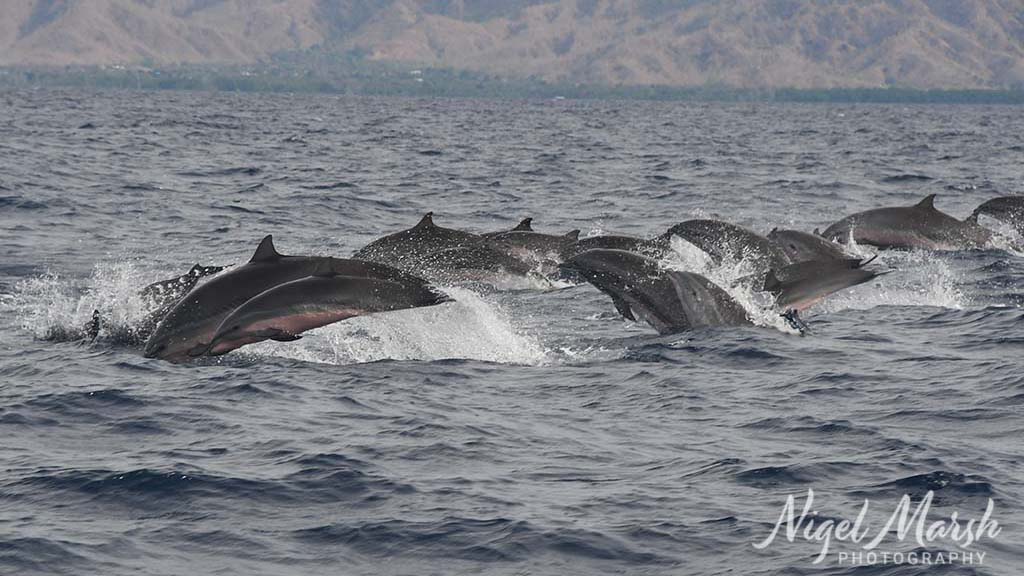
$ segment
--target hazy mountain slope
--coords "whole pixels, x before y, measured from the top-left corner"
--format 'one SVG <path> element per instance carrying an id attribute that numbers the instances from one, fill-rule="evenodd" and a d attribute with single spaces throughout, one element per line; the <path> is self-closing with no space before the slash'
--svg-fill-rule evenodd
<path id="1" fill-rule="evenodd" d="M 534 76 L 554 81 L 612 84 L 726 85 L 746 87 L 851 87 L 904 86 L 922 88 L 1024 87 L 1024 0 L 307 0 L 13 0 L 4 4 L 0 27 L 0 65 L 25 64 L 39 65 L 206 62 L 254 62 L 280 51 L 292 51 L 317 46 L 341 52 L 355 50 L 376 60 L 476 70 L 512 76 Z"/>
<path id="2" fill-rule="evenodd" d="M 691 85 L 717 83 L 739 86 L 782 86 L 813 87 L 898 85 L 920 87 L 949 87 L 1008 86 L 1024 84 L 1024 3 L 1017 0 L 983 2 L 866 0 L 819 2 L 736 0 L 721 2 L 689 2 L 686 8 L 667 8 L 667 4 L 629 0 L 567 0 L 525 8 L 517 16 L 476 22 L 460 21 L 450 16 L 418 13 L 413 2 L 399 2 L 365 26 L 351 43 L 367 50 L 372 58 L 384 60 L 417 60 L 430 64 L 542 77 L 551 80 L 610 83 Z"/>
<path id="3" fill-rule="evenodd" d="M 79 64 L 218 62 L 251 62 L 278 51 L 305 48 L 323 41 L 326 26 L 314 17 L 316 0 L 36 0 L 32 2 L 11 2 L 21 4 L 34 4 L 32 11 L 15 11 L 13 17 L 22 20 L 17 27 L 6 25 L 0 29 L 0 42 L 5 48 L 0 55 L 0 64 L 64 65 Z M 3 20 L 11 18 L 5 2 Z"/>

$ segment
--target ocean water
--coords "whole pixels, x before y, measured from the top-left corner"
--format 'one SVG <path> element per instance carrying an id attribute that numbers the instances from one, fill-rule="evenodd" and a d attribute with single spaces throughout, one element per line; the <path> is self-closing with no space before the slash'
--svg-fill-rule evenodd
<path id="1" fill-rule="evenodd" d="M 1024 259 L 1012 240 L 990 250 L 954 253 L 882 252 L 877 262 L 892 273 L 837 295 L 805 315 L 812 332 L 795 335 L 752 294 L 736 294 L 760 325 L 664 336 L 617 316 L 609 299 L 588 285 L 479 291 L 449 286 L 456 303 L 362 318 L 314 331 L 296 343 L 262 343 L 215 360 L 180 366 L 143 357 L 122 335 L 146 313 L 137 291 L 149 282 L 182 274 L 194 263 L 223 265 L 246 261 L 262 236 L 271 232 L 282 253 L 346 256 L 378 236 L 409 227 L 431 209 L 439 225 L 481 231 L 507 228 L 529 215 L 541 231 L 652 235 L 693 216 L 722 218 L 765 232 L 776 226 L 810 230 L 862 209 L 913 203 L 933 192 L 939 208 L 962 218 L 989 197 L 1024 193 L 1024 113 L 1017 107 L 430 100 L 361 97 L 41 90 L 0 93 L 0 573 L 5 574 L 849 574 L 1017 574 L 1024 559 Z M 763 548 L 790 495 L 799 511 L 810 489 L 817 522 L 853 520 L 867 500 L 866 530 L 886 536 L 875 552 L 908 552 L 901 563 L 858 565 L 838 552 L 857 552 L 863 544 L 835 540 L 817 565 L 824 539 L 779 536 Z M 916 505 L 932 491 L 928 520 L 981 518 L 990 502 L 999 533 L 970 545 L 939 537 L 921 542 L 882 529 L 904 494 Z M 680 242 L 666 264 L 702 272 L 725 285 L 743 273 L 743 262 L 713 267 Z M 98 307 L 111 318 L 95 343 L 72 337 Z M 952 552 L 973 561 L 934 566 L 935 555 Z"/>

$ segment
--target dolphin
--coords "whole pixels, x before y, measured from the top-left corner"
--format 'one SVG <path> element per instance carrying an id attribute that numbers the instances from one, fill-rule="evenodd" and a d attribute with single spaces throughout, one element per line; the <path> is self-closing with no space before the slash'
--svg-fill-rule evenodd
<path id="1" fill-rule="evenodd" d="M 437 226 L 433 221 L 433 212 L 428 212 L 414 227 L 384 237 L 374 241 L 357 251 L 353 257 L 357 259 L 383 263 L 407 270 L 415 269 L 417 265 L 432 254 L 444 249 L 486 245 L 482 236 L 473 233 Z"/>
<path id="2" fill-rule="evenodd" d="M 629 251 L 609 249 L 594 249 L 575 256 L 562 263 L 561 267 L 579 274 L 601 291 L 610 296 L 617 310 L 626 318 L 633 320 L 638 316 L 647 322 L 661 334 L 671 334 L 702 327 L 747 325 L 752 324 L 745 310 L 726 292 L 703 276 L 687 272 L 666 270 L 655 260 Z"/>
<path id="3" fill-rule="evenodd" d="M 1018 233 L 1024 236 L 1024 196 L 1009 196 L 991 199 L 985 202 L 976 208 L 972 214 L 975 218 L 980 215 L 986 215 L 1011 225 L 1015 228 Z"/>
<path id="4" fill-rule="evenodd" d="M 541 262 L 547 260 L 561 260 L 561 255 L 566 248 L 578 241 L 580 230 L 574 230 L 562 235 L 554 235 L 524 230 L 514 230 L 490 235 L 485 239 L 489 245 L 525 262 Z"/>
<path id="5" fill-rule="evenodd" d="M 696 219 L 683 222 L 672 227 L 662 236 L 666 241 L 673 236 L 678 236 L 705 252 L 718 264 L 727 259 L 735 261 L 745 261 L 753 264 L 758 273 L 763 273 L 770 269 L 783 267 L 792 263 L 784 251 L 767 238 L 741 226 L 721 221 L 706 219 Z"/>
<path id="6" fill-rule="evenodd" d="M 818 235 L 799 231 L 774 228 L 766 237 L 778 246 L 793 263 L 817 260 L 844 260 L 848 257 L 841 246 Z"/>
<path id="7" fill-rule="evenodd" d="M 141 293 L 142 297 L 150 300 L 158 305 L 163 305 L 169 302 L 175 302 L 194 288 L 200 279 L 223 271 L 226 267 L 218 266 L 203 266 L 197 263 L 185 274 L 166 280 L 155 282 L 144 287 Z"/>
<path id="8" fill-rule="evenodd" d="M 289 341 L 298 339 L 303 332 L 361 315 L 436 305 L 451 301 L 449 297 L 423 283 L 406 279 L 398 281 L 384 279 L 339 275 L 328 262 L 310 276 L 275 286 L 248 300 L 223 319 L 206 348 L 190 351 L 192 355 L 222 355 L 245 345 L 266 340 Z"/>
<path id="9" fill-rule="evenodd" d="M 668 247 L 668 241 L 663 238 L 647 239 L 629 236 L 617 235 L 604 235 L 602 236 L 595 236 L 579 239 L 575 242 L 564 247 L 561 253 L 562 259 L 568 259 L 590 250 L 603 249 L 624 250 L 654 257 L 661 256 Z"/>
<path id="10" fill-rule="evenodd" d="M 826 239 L 846 244 L 852 240 L 859 244 L 868 244 L 884 249 L 906 249 L 957 250 L 982 248 L 990 242 L 993 236 L 992 232 L 979 225 L 976 214 L 963 221 L 957 219 L 936 209 L 934 203 L 936 195 L 931 194 L 915 205 L 908 207 L 892 207 L 869 210 L 851 215 L 831 225 L 823 234 Z"/>
<path id="11" fill-rule="evenodd" d="M 843 289 L 867 282 L 889 271 L 877 272 L 862 268 L 872 260 L 848 259 L 824 259 L 802 262 L 776 270 L 769 271 L 765 279 L 763 291 L 776 295 L 775 305 L 785 313 L 804 311 L 828 296 Z"/>
<path id="12" fill-rule="evenodd" d="M 339 274 L 421 284 L 426 285 L 426 281 L 384 264 L 355 260 L 313 256 L 286 256 L 278 253 L 273 244 L 272 236 L 268 235 L 261 242 L 249 262 L 217 276 L 193 289 L 175 305 L 160 322 L 146 343 L 144 355 L 179 362 L 189 359 L 189 351 L 207 346 L 224 317 L 253 297 L 272 287 L 308 276 L 327 265 Z"/>
<path id="13" fill-rule="evenodd" d="M 418 273 L 435 280 L 450 282 L 472 282 L 495 283 L 503 276 L 530 276 L 533 268 L 525 262 L 506 253 L 486 245 L 471 245 L 443 249 L 420 258 L 414 266 Z"/>

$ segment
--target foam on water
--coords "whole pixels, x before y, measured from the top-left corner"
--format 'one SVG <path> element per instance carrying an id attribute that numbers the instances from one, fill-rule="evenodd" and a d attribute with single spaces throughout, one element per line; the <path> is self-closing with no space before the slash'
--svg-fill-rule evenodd
<path id="1" fill-rule="evenodd" d="M 952 309 L 963 309 L 970 300 L 960 288 L 961 278 L 941 253 L 922 250 L 898 251 L 891 250 L 877 251 L 871 246 L 859 245 L 854 242 L 845 247 L 848 252 L 862 259 L 877 257 L 869 266 L 873 269 L 890 271 L 873 281 L 833 294 L 812 308 L 814 313 L 828 313 L 846 309 L 863 310 L 886 305 L 942 307 Z"/>
<path id="2" fill-rule="evenodd" d="M 140 294 L 140 289 L 148 283 L 146 277 L 134 262 L 126 260 L 95 265 L 90 277 L 85 280 L 84 287 L 53 272 L 49 272 L 41 276 L 24 279 L 14 286 L 14 291 L 3 302 L 4 309 L 16 315 L 22 328 L 38 338 L 62 340 L 82 338 L 82 328 L 91 320 L 94 309 L 104 313 L 104 332 L 126 330 L 141 321 L 152 307 Z"/>

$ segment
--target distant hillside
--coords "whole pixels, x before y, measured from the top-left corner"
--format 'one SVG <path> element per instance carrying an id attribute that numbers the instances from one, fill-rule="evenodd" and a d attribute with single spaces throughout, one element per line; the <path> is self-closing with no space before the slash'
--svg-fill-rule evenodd
<path id="1" fill-rule="evenodd" d="M 100 64 L 257 63 L 283 52 L 354 55 L 371 60 L 476 71 L 510 77 L 533 77 L 560 83 L 691 86 L 718 85 L 746 88 L 907 87 L 911 88 L 1024 88 L 1024 2 L 1020 0 L 550 0 L 18 0 L 4 3 L 0 27 L 0 65 L 58 66 Z"/>

